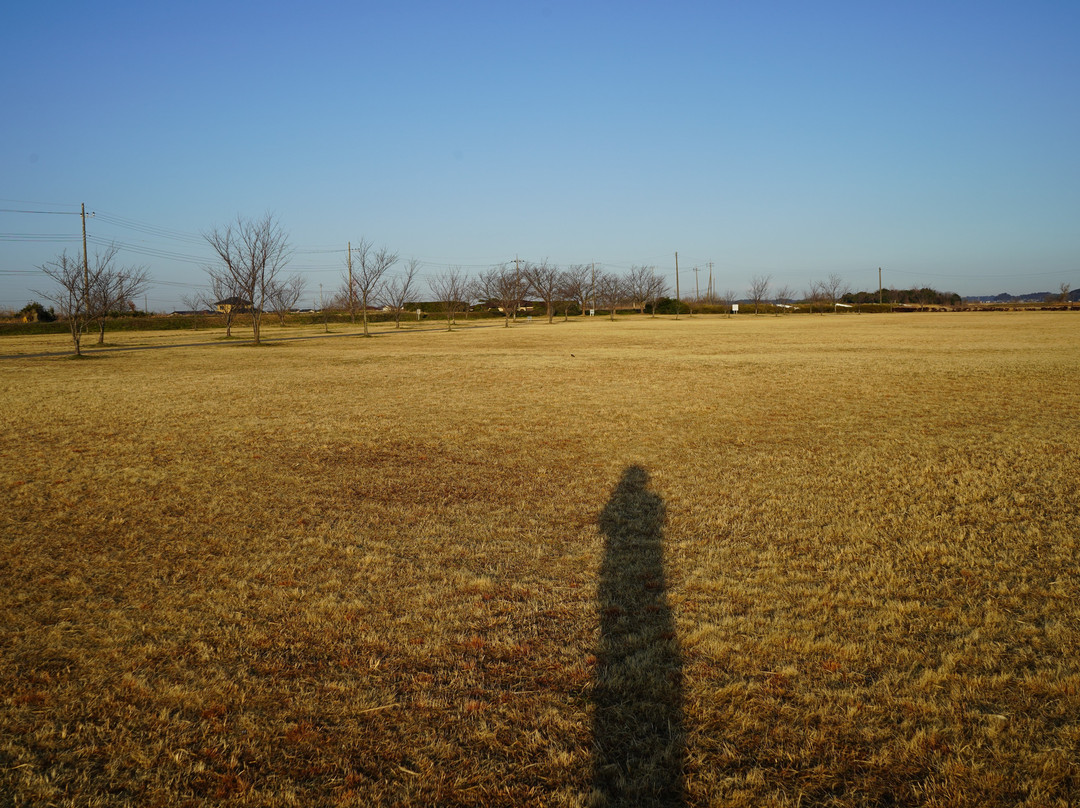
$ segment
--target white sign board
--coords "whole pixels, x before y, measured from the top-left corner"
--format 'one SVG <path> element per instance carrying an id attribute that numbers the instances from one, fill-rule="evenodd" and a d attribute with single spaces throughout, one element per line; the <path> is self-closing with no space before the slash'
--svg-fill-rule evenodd
<path id="1" fill-rule="evenodd" d="M 738 313 L 739 309 L 739 304 L 736 303 L 731 305 L 732 314 L 733 313 Z"/>

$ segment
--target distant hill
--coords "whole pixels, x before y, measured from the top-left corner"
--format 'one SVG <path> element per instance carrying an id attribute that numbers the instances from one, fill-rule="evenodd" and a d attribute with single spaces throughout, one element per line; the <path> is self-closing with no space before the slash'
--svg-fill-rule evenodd
<path id="1" fill-rule="evenodd" d="M 962 299 L 966 302 L 997 302 L 1001 303 L 1020 302 L 1042 302 L 1051 297 L 1056 299 L 1060 292 L 1046 292 L 1036 292 L 1019 295 L 1014 295 L 1003 293 L 991 296 L 967 296 Z M 1073 289 L 1069 295 L 1070 302 L 1080 302 L 1080 289 Z"/>

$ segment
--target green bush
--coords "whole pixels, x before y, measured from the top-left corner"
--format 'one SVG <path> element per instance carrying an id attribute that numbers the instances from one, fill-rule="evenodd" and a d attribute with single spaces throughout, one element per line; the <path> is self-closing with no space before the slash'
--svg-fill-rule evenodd
<path id="1" fill-rule="evenodd" d="M 27 320 L 45 323 L 55 322 L 57 318 L 52 308 L 47 309 L 41 304 L 35 301 L 31 301 L 18 312 L 21 317 L 25 317 Z"/>

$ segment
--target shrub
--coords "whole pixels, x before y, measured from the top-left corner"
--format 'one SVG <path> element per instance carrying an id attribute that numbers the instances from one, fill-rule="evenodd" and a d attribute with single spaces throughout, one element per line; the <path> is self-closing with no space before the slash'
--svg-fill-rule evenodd
<path id="1" fill-rule="evenodd" d="M 24 322 L 53 322 L 57 319 L 53 309 L 45 309 L 43 305 L 35 301 L 31 301 L 18 312 L 18 314 Z"/>

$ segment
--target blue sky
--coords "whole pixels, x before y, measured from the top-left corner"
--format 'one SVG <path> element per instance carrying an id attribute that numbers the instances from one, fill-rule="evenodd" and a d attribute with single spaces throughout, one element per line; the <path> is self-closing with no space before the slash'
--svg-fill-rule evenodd
<path id="1" fill-rule="evenodd" d="M 947 2 L 932 3 L 800 2 L 390 3 L 18 3 L 0 12 L 0 308 L 20 308 L 45 282 L 34 267 L 81 246 L 78 217 L 6 211 L 97 211 L 88 226 L 92 245 L 117 241 L 122 262 L 150 268 L 149 306 L 168 311 L 205 281 L 200 265 L 211 258 L 198 234 L 241 215 L 277 214 L 297 252 L 288 271 L 306 275 L 310 297 L 339 285 L 346 241 L 365 238 L 422 261 L 426 275 L 457 265 L 472 271 L 517 257 L 565 264 L 597 262 L 613 272 L 648 263 L 673 276 L 675 250 L 686 291 L 694 268 L 712 264 L 716 287 L 744 293 L 752 275 L 767 274 L 796 290 L 835 272 L 856 289 L 876 289 L 879 265 L 888 287 L 932 286 L 965 294 L 1051 290 L 1080 279 L 1080 2 Z"/>

